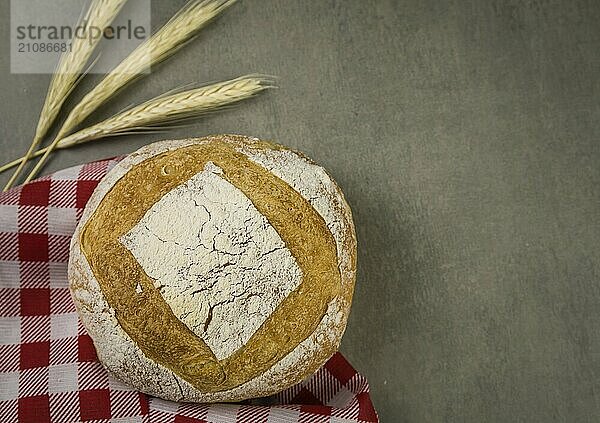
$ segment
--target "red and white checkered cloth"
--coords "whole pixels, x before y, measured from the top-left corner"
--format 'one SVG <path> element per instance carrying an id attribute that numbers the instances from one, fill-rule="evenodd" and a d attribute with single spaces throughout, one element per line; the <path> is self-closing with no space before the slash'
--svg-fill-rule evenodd
<path id="1" fill-rule="evenodd" d="M 237 422 L 260 423 L 285 422 L 377 422 L 377 416 L 370 399 L 367 381 L 353 369 L 340 353 L 336 354 L 314 375 L 303 382 L 275 396 L 240 404 L 187 404 L 170 402 L 139 393 L 111 377 L 98 361 L 91 340 L 80 323 L 68 290 L 67 265 L 70 238 L 86 203 L 99 181 L 119 160 L 113 159 L 70 168 L 0 194 L 0 422 L 72 422 L 83 421 L 106 422 L 201 422 L 222 423 Z"/>

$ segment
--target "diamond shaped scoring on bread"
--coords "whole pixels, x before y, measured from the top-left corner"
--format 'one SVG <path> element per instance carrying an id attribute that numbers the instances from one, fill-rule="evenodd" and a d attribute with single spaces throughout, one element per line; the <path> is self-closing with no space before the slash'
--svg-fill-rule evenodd
<path id="1" fill-rule="evenodd" d="M 287 295 L 301 284 L 302 272 L 278 233 L 240 190 L 220 176 L 221 170 L 209 161 L 204 170 L 166 194 L 150 208 L 136 226 L 119 240 L 131 252 L 150 278 L 176 316 L 208 345 L 219 360 L 223 360 L 244 345 Z"/>

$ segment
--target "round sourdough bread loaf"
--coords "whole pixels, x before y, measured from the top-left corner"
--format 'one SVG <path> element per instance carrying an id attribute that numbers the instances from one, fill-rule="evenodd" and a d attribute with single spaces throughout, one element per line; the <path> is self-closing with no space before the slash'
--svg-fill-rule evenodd
<path id="1" fill-rule="evenodd" d="M 302 155 L 275 144 L 241 136 L 225 135 L 193 139 L 159 142 L 140 149 L 117 164 L 98 185 L 86 207 L 71 242 L 69 266 L 70 289 L 83 323 L 93 340 L 101 363 L 118 378 L 145 393 L 171 400 L 201 402 L 236 401 L 275 393 L 303 380 L 321 366 L 338 348 L 348 317 L 355 282 L 356 240 L 350 209 L 337 185 L 325 171 Z"/>

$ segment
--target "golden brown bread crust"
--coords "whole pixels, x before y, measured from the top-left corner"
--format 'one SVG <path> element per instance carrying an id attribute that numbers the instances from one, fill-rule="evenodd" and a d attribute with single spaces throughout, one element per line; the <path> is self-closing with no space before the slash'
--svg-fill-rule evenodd
<path id="1" fill-rule="evenodd" d="M 326 223 L 306 199 L 288 185 L 238 151 L 241 146 L 258 150 L 276 150 L 284 147 L 237 136 L 222 136 L 193 141 L 188 145 L 155 154 L 131 167 L 123 176 L 108 187 L 85 217 L 72 244 L 87 262 L 116 320 L 147 358 L 165 367 L 203 393 L 227 391 L 244 384 L 267 371 L 289 354 L 315 330 L 323 318 L 331 301 L 336 298 L 342 305 L 344 327 L 352 297 L 356 256 L 355 236 L 349 209 L 337 187 L 344 208 L 338 212 L 345 217 L 343 250 L 351 257 L 343 270 L 338 258 L 335 241 Z M 128 231 L 155 202 L 172 189 L 202 170 L 206 161 L 211 161 L 225 171 L 223 177 L 243 192 L 279 233 L 303 271 L 303 282 L 273 313 L 246 345 L 221 362 L 216 359 L 206 344 L 175 317 L 130 252 L 119 243 L 119 236 Z M 337 349 L 343 326 L 336 340 L 322 336 L 318 350 L 312 354 L 308 362 L 273 385 L 255 387 L 252 396 L 268 394 L 297 382 L 315 371 Z M 90 289 L 89 274 L 76 259 L 70 273 L 73 293 Z M 79 309 L 86 309 L 85 295 L 74 295 Z M 138 282 L 144 287 L 141 293 L 135 291 Z"/>

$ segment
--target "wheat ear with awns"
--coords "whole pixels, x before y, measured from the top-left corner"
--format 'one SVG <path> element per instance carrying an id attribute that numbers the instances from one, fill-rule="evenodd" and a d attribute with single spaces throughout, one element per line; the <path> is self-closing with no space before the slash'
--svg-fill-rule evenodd
<path id="1" fill-rule="evenodd" d="M 37 126 L 34 138 L 25 156 L 27 160 L 22 161 L 5 186 L 4 190 L 10 188 L 20 174 L 26 161 L 32 157 L 36 149 L 42 141 L 53 123 L 67 98 L 79 81 L 82 72 L 87 64 L 101 37 L 97 36 L 91 37 L 88 31 L 92 28 L 103 30 L 111 24 L 127 0 L 93 0 L 83 20 L 85 33 L 83 37 L 77 37 L 73 38 L 70 51 L 62 55 L 52 78 Z"/>
<path id="2" fill-rule="evenodd" d="M 157 125 L 168 124 L 178 120 L 198 116 L 210 111 L 250 98 L 264 90 L 275 87 L 272 77 L 260 75 L 248 75 L 234 79 L 155 98 L 117 114 L 101 122 L 79 131 L 60 140 L 56 145 L 56 149 L 63 149 L 86 142 L 110 136 L 155 129 Z M 15 166 L 26 159 L 23 157 L 1 167 L 0 172 Z M 33 156 L 39 156 L 47 152 L 46 147 L 35 152 Z"/>
<path id="3" fill-rule="evenodd" d="M 24 182 L 30 181 L 41 169 L 49 156 L 60 140 L 69 134 L 87 117 L 116 93 L 132 81 L 150 69 L 150 67 L 168 58 L 192 38 L 209 22 L 237 0 L 195 0 L 190 2 L 149 39 L 143 43 L 128 56 L 82 99 L 69 114 L 54 140 L 28 176 Z"/>
<path id="4" fill-rule="evenodd" d="M 261 75 L 247 75 L 239 78 L 156 98 L 118 114 L 102 122 L 68 136 L 60 142 L 66 147 L 95 139 L 113 135 L 124 134 L 139 130 L 150 130 L 155 126 L 196 116 L 251 97 L 266 89 L 274 87 L 272 79 Z"/>

